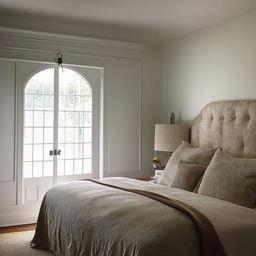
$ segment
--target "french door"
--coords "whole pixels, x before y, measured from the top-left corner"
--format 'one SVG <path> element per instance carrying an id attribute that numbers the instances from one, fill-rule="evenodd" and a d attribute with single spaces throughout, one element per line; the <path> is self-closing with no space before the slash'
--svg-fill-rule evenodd
<path id="1" fill-rule="evenodd" d="M 40 201 L 47 190 L 53 185 L 62 182 L 76 180 L 87 177 L 98 177 L 98 166 L 99 158 L 98 153 L 99 121 L 99 100 L 100 70 L 94 68 L 74 67 L 66 66 L 62 69 L 55 65 L 51 66 L 35 63 L 18 63 L 17 68 L 18 75 L 17 78 L 19 83 L 23 85 L 23 122 L 22 126 L 23 130 L 22 155 L 23 191 L 23 202 L 31 202 Z"/>

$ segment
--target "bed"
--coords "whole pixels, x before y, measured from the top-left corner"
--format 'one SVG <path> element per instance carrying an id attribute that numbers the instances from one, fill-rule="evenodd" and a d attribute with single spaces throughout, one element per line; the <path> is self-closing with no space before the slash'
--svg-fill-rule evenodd
<path id="1" fill-rule="evenodd" d="M 256 185 L 255 181 L 256 155 L 256 101 L 227 101 L 212 103 L 205 106 L 193 122 L 191 128 L 191 140 L 192 146 L 183 145 L 179 146 L 196 153 L 210 149 L 215 149 L 213 155 L 200 179 L 199 178 L 195 188 L 189 191 L 172 186 L 164 178 L 157 184 L 126 178 L 106 178 L 95 182 L 88 180 L 73 182 L 56 186 L 48 191 L 43 200 L 40 211 L 35 235 L 31 243 L 33 248 L 50 250 L 57 256 L 94 256 L 98 255 L 119 256 L 196 256 L 201 255 L 256 256 L 256 221 L 255 196 Z M 154 195 L 176 201 L 180 204 L 191 207 L 203 215 L 211 224 L 216 234 L 216 241 L 221 243 L 220 251 L 213 249 L 206 251 L 202 250 L 202 238 L 199 227 L 192 215 L 183 210 L 168 205 L 147 195 Z M 211 171 L 219 165 L 222 170 L 221 158 L 224 162 L 223 167 L 232 160 L 231 167 L 220 181 L 220 185 L 225 187 L 219 191 L 217 185 L 214 181 L 219 171 Z M 237 172 L 245 166 L 247 175 L 242 176 L 241 186 L 237 186 L 237 177 L 231 173 L 231 177 L 227 177 L 229 171 Z M 221 192 L 225 190 L 227 179 L 236 186 L 233 194 Z M 173 185 L 178 173 L 173 176 L 173 171 L 169 172 L 166 166 L 165 175 Z M 244 197 L 241 187 L 249 185 L 249 199 Z M 169 164 L 177 163 L 178 148 Z M 208 157 L 210 151 L 206 151 Z M 193 164 L 193 168 L 198 165 Z"/>

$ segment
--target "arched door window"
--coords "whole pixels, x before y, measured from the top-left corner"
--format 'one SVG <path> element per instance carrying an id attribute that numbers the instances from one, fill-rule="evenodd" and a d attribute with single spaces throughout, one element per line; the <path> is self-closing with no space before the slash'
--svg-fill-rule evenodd
<path id="1" fill-rule="evenodd" d="M 51 67 L 38 72 L 31 77 L 27 82 L 24 89 L 24 116 L 23 121 L 24 127 L 23 150 L 23 176 L 25 183 L 25 187 L 31 184 L 40 183 L 44 178 L 49 181 L 50 185 L 62 180 L 67 180 L 73 176 L 88 176 L 92 173 L 93 143 L 92 137 L 93 119 L 93 95 L 91 86 L 88 81 L 84 76 L 72 69 L 64 68 L 63 71 L 57 67 Z"/>

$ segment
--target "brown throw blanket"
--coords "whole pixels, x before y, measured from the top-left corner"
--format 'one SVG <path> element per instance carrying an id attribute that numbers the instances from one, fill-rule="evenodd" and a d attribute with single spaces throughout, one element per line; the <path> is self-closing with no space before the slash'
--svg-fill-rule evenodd
<path id="1" fill-rule="evenodd" d="M 86 181 L 90 181 L 98 184 L 126 191 L 142 195 L 148 197 L 152 199 L 160 202 L 166 205 L 177 209 L 187 214 L 193 221 L 197 228 L 200 238 L 200 247 L 202 256 L 225 256 L 224 248 L 220 241 L 216 232 L 214 228 L 209 219 L 196 209 L 180 201 L 163 196 L 159 194 L 148 191 L 133 189 L 129 189 L 113 185 L 100 182 L 96 180 L 90 179 L 85 179 Z"/>

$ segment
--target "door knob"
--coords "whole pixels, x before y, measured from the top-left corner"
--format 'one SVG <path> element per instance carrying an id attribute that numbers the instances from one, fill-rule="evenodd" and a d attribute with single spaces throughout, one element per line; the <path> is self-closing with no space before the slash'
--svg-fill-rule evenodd
<path id="1" fill-rule="evenodd" d="M 54 155 L 61 155 L 61 150 L 59 150 L 55 149 L 54 151 Z"/>

